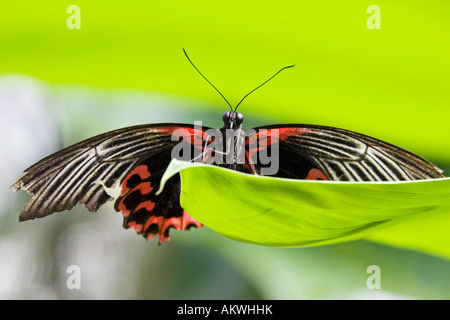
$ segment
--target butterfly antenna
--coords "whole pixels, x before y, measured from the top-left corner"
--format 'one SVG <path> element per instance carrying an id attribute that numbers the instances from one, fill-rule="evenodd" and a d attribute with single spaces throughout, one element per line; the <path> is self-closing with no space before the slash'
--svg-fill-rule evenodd
<path id="1" fill-rule="evenodd" d="M 183 51 L 185 55 L 188 60 L 200 75 L 215 89 L 226 102 L 229 106 L 231 111 L 233 109 L 231 105 L 221 92 L 204 76 L 194 64 L 189 57 L 185 49 L 183 47 Z"/>
<path id="2" fill-rule="evenodd" d="M 244 96 L 241 100 L 237 105 L 234 110 L 235 113 L 238 107 L 243 101 L 245 98 L 258 89 L 275 77 L 278 74 L 285 69 L 291 68 L 295 66 L 296 65 L 290 65 L 282 68 L 271 77 L 260 85 L 254 89 Z"/>

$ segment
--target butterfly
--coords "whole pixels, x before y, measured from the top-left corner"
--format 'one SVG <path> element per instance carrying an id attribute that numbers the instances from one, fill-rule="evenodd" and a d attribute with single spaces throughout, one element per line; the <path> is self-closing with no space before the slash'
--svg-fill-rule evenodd
<path id="1" fill-rule="evenodd" d="M 360 181 L 401 181 L 440 178 L 444 177 L 440 169 L 425 159 L 399 147 L 366 135 L 343 129 L 317 125 L 293 124 L 270 125 L 244 130 L 243 125 L 244 117 L 236 109 L 248 95 L 266 83 L 283 70 L 294 66 L 284 67 L 263 83 L 250 92 L 233 109 L 219 90 L 197 69 L 184 50 L 188 60 L 206 81 L 223 97 L 231 108 L 222 115 L 224 126 L 220 129 L 180 123 L 151 124 L 128 127 L 101 134 L 65 148 L 41 160 L 25 170 L 25 174 L 11 187 L 16 191 L 23 189 L 32 196 L 22 210 L 19 220 L 23 221 L 47 216 L 53 213 L 71 209 L 78 204 L 84 204 L 89 211 L 96 211 L 107 201 L 114 200 L 114 209 L 123 215 L 123 227 L 132 229 L 147 239 L 159 237 L 158 243 L 170 240 L 169 229 L 185 230 L 202 227 L 201 223 L 188 214 L 180 205 L 181 180 L 178 174 L 169 179 L 162 190 L 158 192 L 162 176 L 172 159 L 176 158 L 187 161 L 197 161 L 255 175 L 269 175 L 274 177 L 311 180 Z"/>

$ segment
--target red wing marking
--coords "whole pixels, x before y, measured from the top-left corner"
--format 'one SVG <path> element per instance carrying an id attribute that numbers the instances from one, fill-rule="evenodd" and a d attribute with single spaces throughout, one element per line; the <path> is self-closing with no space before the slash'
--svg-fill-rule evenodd
<path id="1" fill-rule="evenodd" d="M 259 132 L 249 137 L 248 136 L 247 145 L 256 145 L 256 142 L 258 142 L 258 146 L 261 145 L 265 146 L 270 145 L 276 143 L 280 140 L 285 141 L 289 137 L 311 132 L 311 130 L 304 128 L 276 128 L 272 129 L 259 129 Z"/>
<path id="2" fill-rule="evenodd" d="M 152 211 L 154 209 L 155 203 L 149 200 L 141 203 L 136 207 L 135 211 L 137 211 L 144 208 L 144 209 L 148 211 Z"/>
<path id="3" fill-rule="evenodd" d="M 151 216 L 146 222 L 143 228 L 143 230 L 144 232 L 148 230 L 150 227 L 150 226 L 155 225 L 158 227 L 154 229 L 157 232 L 153 232 L 145 238 L 148 239 L 149 239 L 154 237 L 160 235 L 160 231 L 165 219 L 163 216 Z"/>
<path id="4" fill-rule="evenodd" d="M 250 136 L 246 142 L 247 145 L 251 146 L 255 146 L 259 149 L 259 146 L 264 146 L 271 145 L 274 143 L 278 142 L 279 136 L 279 129 L 260 129 L 260 131 L 255 134 Z"/>
<path id="5" fill-rule="evenodd" d="M 175 134 L 175 136 L 182 137 L 188 142 L 192 145 L 198 148 L 203 150 L 205 145 L 206 133 L 203 131 L 195 128 L 183 127 L 166 127 L 164 128 L 159 128 L 158 131 L 166 134 L 171 135 Z M 208 144 L 211 142 L 208 138 Z"/>
<path id="6" fill-rule="evenodd" d="M 140 191 L 141 196 L 142 195 L 149 194 L 153 189 L 150 182 L 143 182 L 135 187 L 131 190 L 128 190 L 125 194 L 121 194 L 121 197 L 123 197 L 119 203 L 118 207 L 122 213 L 122 215 L 126 217 L 130 214 L 130 210 L 128 209 L 124 203 L 124 200 L 127 199 L 124 195 L 130 194 L 136 191 Z M 142 206 L 145 202 L 140 204 L 139 205 L 135 210 L 136 212 L 138 209 L 144 207 Z M 124 189 L 124 184 L 122 184 L 122 189 Z M 154 202 L 153 205 L 154 207 Z"/>
<path id="7" fill-rule="evenodd" d="M 261 129 L 260 131 L 246 138 L 246 147 L 249 148 L 245 151 L 246 153 L 246 157 L 249 164 L 253 164 L 257 163 L 257 157 L 254 156 L 260 151 L 278 142 L 279 137 L 278 133 L 278 129 Z M 256 172 L 254 166 L 249 168 L 252 172 Z"/>
<path id="8" fill-rule="evenodd" d="M 131 190 L 130 192 L 138 191 L 139 190 L 142 196 L 143 195 L 150 193 L 153 189 L 150 182 L 143 182 Z"/>
<path id="9" fill-rule="evenodd" d="M 314 168 L 309 171 L 307 177 L 303 180 L 328 180 L 328 179 L 323 173 L 323 172 L 318 169 L 317 169 Z"/>
<path id="10" fill-rule="evenodd" d="M 123 203 L 123 200 L 126 198 L 123 198 L 121 202 L 120 201 L 118 208 L 119 206 L 119 209 L 124 217 L 128 217 L 130 213 L 130 209 L 129 211 Z"/>
<path id="11" fill-rule="evenodd" d="M 168 162 L 164 159 L 159 158 L 158 161 L 148 161 L 136 167 L 126 176 L 121 185 L 122 192 L 115 204 L 116 209 L 121 212 L 124 218 L 124 227 L 131 228 L 148 239 L 159 236 L 159 242 L 165 242 L 170 240 L 169 233 L 169 229 L 173 228 L 177 230 L 185 230 L 191 227 L 201 227 L 202 224 L 187 214 L 179 204 L 180 181 L 179 176 L 174 177 L 167 183 L 165 188 L 162 193 L 158 197 L 155 193 L 158 188 L 161 177 Z"/>
<path id="12" fill-rule="evenodd" d="M 185 230 L 190 228 L 193 227 L 199 228 L 202 227 L 202 224 L 191 216 L 184 210 L 183 209 L 183 214 L 181 218 L 182 222 L 181 227 L 182 225 L 182 230 Z"/>
<path id="13" fill-rule="evenodd" d="M 279 130 L 279 139 L 283 141 L 284 141 L 289 137 L 312 132 L 310 129 L 304 128 L 298 128 L 292 127 L 294 128 L 280 128 L 276 130 Z"/>
<path id="14" fill-rule="evenodd" d="M 165 242 L 170 240 L 168 231 L 170 228 L 174 228 L 177 230 L 184 230 L 188 229 L 193 226 L 198 228 L 202 227 L 202 224 L 189 215 L 186 211 L 183 211 L 183 215 L 180 217 L 165 218 L 161 216 L 159 217 L 154 216 L 148 219 L 143 229 L 144 232 L 151 227 L 159 231 L 154 233 L 149 234 L 146 238 L 147 240 L 154 237 L 159 236 L 159 242 Z"/>
<path id="15" fill-rule="evenodd" d="M 128 227 L 132 228 L 135 231 L 139 233 L 143 232 L 142 231 L 143 225 L 141 224 L 139 224 L 133 221 L 132 221 L 128 223 Z"/>
<path id="16" fill-rule="evenodd" d="M 255 174 L 257 170 L 261 165 L 259 161 L 259 152 L 267 149 L 273 154 L 273 148 L 281 148 L 285 145 L 280 145 L 282 142 L 289 145 L 290 143 L 289 138 L 312 132 L 310 129 L 298 127 L 274 127 L 267 129 L 261 127 L 255 133 L 246 137 L 246 148 L 245 152 L 246 158 L 246 162 L 244 168 L 247 172 Z M 295 177 L 299 179 L 312 180 L 328 180 L 324 173 L 317 169 L 313 168 L 313 164 L 299 155 L 293 154 L 287 150 L 283 150 L 285 152 L 280 154 L 280 165 L 284 171 L 280 176 Z M 274 152 L 278 155 L 277 151 Z"/>
<path id="17" fill-rule="evenodd" d="M 122 183 L 122 187 L 121 194 L 122 195 L 126 194 L 130 189 L 127 185 L 128 181 L 132 176 L 137 175 L 139 176 L 141 180 L 147 179 L 150 177 L 150 173 L 148 169 L 147 165 L 139 165 L 129 173 Z"/>

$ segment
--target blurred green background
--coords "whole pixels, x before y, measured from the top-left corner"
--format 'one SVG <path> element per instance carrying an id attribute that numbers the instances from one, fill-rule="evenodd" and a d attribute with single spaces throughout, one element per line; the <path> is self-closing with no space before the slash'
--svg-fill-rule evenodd
<path id="1" fill-rule="evenodd" d="M 249 97 L 238 109 L 245 114 L 245 127 L 277 123 L 307 123 L 334 126 L 365 133 L 401 146 L 425 157 L 445 170 L 450 170 L 449 127 L 450 111 L 450 26 L 448 22 L 449 3 L 445 1 L 382 1 L 312 2 L 302 1 L 172 1 L 163 3 L 154 1 L 43 1 L 2 2 L 0 9 L 0 125 L 6 135 L 0 142 L 3 157 L 0 161 L 0 298 L 177 299 L 336 299 L 397 298 L 450 299 L 450 264 L 448 260 L 420 253 L 363 241 L 314 248 L 286 249 L 262 247 L 232 241 L 206 228 L 189 232 L 172 232 L 172 241 L 159 247 L 152 241 L 147 242 L 130 231 L 121 230 L 121 216 L 108 204 L 96 215 L 82 207 L 44 219 L 18 224 L 18 214 L 28 198 L 24 192 L 14 194 L 8 189 L 26 167 L 59 148 L 108 130 L 140 123 L 202 121 L 205 126 L 221 126 L 221 113 L 228 109 L 222 99 L 192 68 L 182 53 L 183 46 L 199 68 L 233 104 L 283 66 L 297 64 Z M 381 290 L 369 290 L 366 285 L 367 267 L 376 264 L 381 269 Z M 66 285 L 68 265 L 81 266 L 81 290 L 69 290 Z M 374 4 L 380 7 L 380 29 L 369 29 L 367 7 Z M 80 9 L 80 29 L 69 29 L 67 8 L 75 3 Z"/>

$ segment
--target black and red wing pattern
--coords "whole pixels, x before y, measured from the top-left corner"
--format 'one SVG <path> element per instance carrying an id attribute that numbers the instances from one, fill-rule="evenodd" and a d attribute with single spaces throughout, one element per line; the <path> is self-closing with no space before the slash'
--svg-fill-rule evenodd
<path id="1" fill-rule="evenodd" d="M 157 195 L 161 178 L 172 158 L 172 149 L 182 141 L 189 146 L 191 160 L 214 164 L 215 148 L 226 140 L 214 141 L 205 131 L 211 128 L 174 124 L 155 124 L 124 128 L 99 135 L 66 148 L 43 159 L 25 171 L 25 175 L 12 186 L 16 190 L 22 189 L 33 195 L 20 214 L 20 221 L 47 216 L 52 213 L 70 209 L 77 204 L 83 204 L 91 211 L 95 211 L 108 200 L 115 200 L 114 208 L 123 214 L 125 228 L 132 228 L 147 239 L 158 236 L 160 243 L 169 240 L 169 229 L 185 230 L 191 227 L 201 227 L 201 223 L 187 214 L 179 204 L 181 185 L 179 174 L 172 177 L 166 184 L 161 194 Z M 279 170 L 273 175 L 277 177 L 312 180 L 361 181 L 392 181 L 426 179 L 443 177 L 441 170 L 426 160 L 408 151 L 374 138 L 350 131 L 329 127 L 309 125 L 275 125 L 256 128 L 245 139 L 245 162 L 240 164 L 220 165 L 252 174 L 260 174 L 265 164 L 258 160 L 258 152 L 265 148 L 278 148 Z M 176 129 L 182 129 L 180 139 L 173 142 L 172 135 Z"/>
<path id="2" fill-rule="evenodd" d="M 83 204 L 91 211 L 95 211 L 108 200 L 116 199 L 115 208 L 124 214 L 124 226 L 132 228 L 147 238 L 158 235 L 161 241 L 168 241 L 168 231 L 170 227 L 183 230 L 193 226 L 200 228 L 201 224 L 188 215 L 179 205 L 180 180 L 178 175 L 173 177 L 158 197 L 154 194 L 158 189 L 161 176 L 170 161 L 170 151 L 180 141 L 172 141 L 171 136 L 174 130 L 182 128 L 189 136 L 185 139 L 194 146 L 203 145 L 204 133 L 193 126 L 176 124 L 158 124 L 135 126 L 116 130 L 99 135 L 70 146 L 43 159 L 26 170 L 25 175 L 12 186 L 15 190 L 23 189 L 32 195 L 19 217 L 20 221 L 43 217 L 53 213 L 71 209 L 78 204 Z"/>
<path id="3" fill-rule="evenodd" d="M 181 182 L 178 174 L 165 183 L 164 189 L 161 194 L 155 195 L 159 189 L 161 179 L 171 159 L 171 150 L 165 150 L 143 161 L 127 174 L 121 184 L 120 195 L 117 199 L 114 206 L 116 210 L 121 212 L 124 218 L 123 228 L 131 228 L 148 239 L 158 236 L 161 243 L 170 240 L 169 235 L 169 229 L 173 228 L 177 230 L 187 230 L 193 227 L 202 227 L 201 223 L 193 218 L 180 206 L 179 201 L 181 189 Z"/>
<path id="4" fill-rule="evenodd" d="M 277 145 L 279 149 L 279 172 L 274 176 L 288 178 L 315 180 L 355 181 L 395 181 L 443 178 L 442 171 L 430 162 L 408 151 L 388 143 L 359 133 L 337 128 L 313 125 L 297 125 L 275 125 L 255 128 L 257 134 L 247 138 L 247 144 L 251 144 L 253 140 L 270 140 L 262 145 Z"/>
<path id="5" fill-rule="evenodd" d="M 260 161 L 259 152 L 264 151 L 271 153 L 271 161 L 278 161 L 278 169 L 276 173 L 271 176 L 285 178 L 307 180 L 331 180 L 323 172 L 319 166 L 305 153 L 300 151 L 284 139 L 291 135 L 299 135 L 305 132 L 303 128 L 283 128 L 278 126 L 270 127 L 266 127 L 255 128 L 255 134 L 249 134 L 245 141 L 246 152 L 245 163 L 240 171 L 246 172 L 259 175 L 264 175 L 262 168 L 266 166 Z M 278 150 L 275 157 L 274 152 L 276 147 Z"/>

